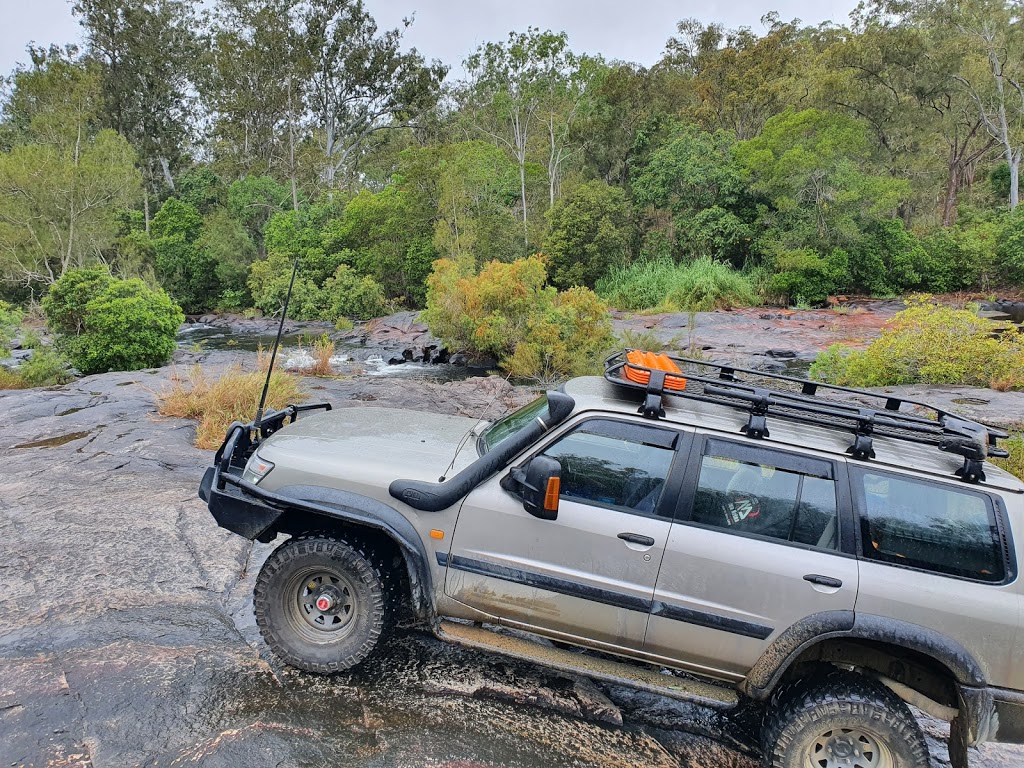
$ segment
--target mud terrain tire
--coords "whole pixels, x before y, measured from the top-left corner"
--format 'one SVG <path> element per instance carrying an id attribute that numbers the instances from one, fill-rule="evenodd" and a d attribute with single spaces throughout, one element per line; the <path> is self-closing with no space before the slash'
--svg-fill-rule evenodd
<path id="1" fill-rule="evenodd" d="M 929 754 L 924 737 L 914 717 L 905 703 L 877 681 L 851 672 L 832 670 L 819 678 L 799 682 L 781 692 L 766 717 L 763 732 L 764 768 L 929 768 Z"/>
<path id="2" fill-rule="evenodd" d="M 387 607 L 382 576 L 369 554 L 346 542 L 325 537 L 291 539 L 273 552 L 260 571 L 254 591 L 255 615 L 261 634 L 274 653 L 289 665 L 314 673 L 329 674 L 349 669 L 366 659 L 377 645 L 385 626 Z"/>

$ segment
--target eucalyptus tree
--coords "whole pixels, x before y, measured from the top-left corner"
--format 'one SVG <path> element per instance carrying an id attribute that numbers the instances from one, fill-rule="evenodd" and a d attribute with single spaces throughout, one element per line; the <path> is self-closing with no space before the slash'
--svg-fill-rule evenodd
<path id="1" fill-rule="evenodd" d="M 942 226 L 952 226 L 956 217 L 956 205 L 961 187 L 970 181 L 974 166 L 997 144 L 987 131 L 975 103 L 958 81 L 964 59 L 964 47 L 946 34 L 936 34 L 934 24 L 924 25 L 890 13 L 883 3 L 873 3 L 854 12 L 852 29 L 844 30 L 824 51 L 813 78 L 822 104 L 847 111 L 869 123 L 892 175 L 916 181 L 919 205 L 931 207 L 936 199 Z M 935 186 L 942 186 L 941 196 L 934 193 Z"/>
<path id="2" fill-rule="evenodd" d="M 4 110 L 4 122 L 13 128 L 11 146 L 0 153 L 0 270 L 5 281 L 31 288 L 52 284 L 68 270 L 105 261 L 118 233 L 118 211 L 135 204 L 142 195 L 133 149 L 116 131 L 101 128 L 102 101 L 101 74 L 95 64 L 73 60 L 74 52 L 31 50 L 33 67 L 15 72 L 12 92 Z"/>
<path id="3" fill-rule="evenodd" d="M 186 158 L 197 116 L 193 84 L 199 49 L 194 4 L 185 0 L 76 0 L 73 9 L 84 30 L 88 54 L 101 65 L 104 107 L 101 116 L 104 125 L 123 135 L 136 149 L 148 192 L 144 199 L 148 214 L 150 195 L 159 195 L 161 187 L 174 188 L 174 171 Z"/>
<path id="4" fill-rule="evenodd" d="M 338 186 L 339 179 L 352 181 L 358 153 L 369 137 L 380 131 L 410 125 L 424 112 L 436 104 L 447 68 L 436 60 L 428 64 L 416 50 L 402 51 L 403 31 L 413 22 L 406 18 L 403 28 L 381 31 L 360 0 L 303 0 L 296 7 L 298 54 L 308 72 L 305 94 L 305 104 L 323 155 L 322 177 L 330 189 Z"/>
<path id="5" fill-rule="evenodd" d="M 746 27 L 728 31 L 718 23 L 705 24 L 695 19 L 684 19 L 677 24 L 677 35 L 668 40 L 661 66 L 680 70 L 691 77 L 695 99 L 685 114 L 707 130 L 729 130 L 741 141 L 756 136 L 769 118 L 790 106 L 802 75 L 800 64 L 802 58 L 798 21 L 783 22 L 775 12 L 761 18 L 768 31 L 761 37 Z"/>
<path id="6" fill-rule="evenodd" d="M 203 99 L 212 121 L 211 152 L 215 161 L 230 178 L 271 175 L 290 180 L 293 209 L 298 207 L 298 162 L 295 145 L 302 138 L 304 85 L 311 73 L 302 54 L 296 19 L 298 0 L 218 0 L 210 17 L 205 63 L 199 83 Z"/>

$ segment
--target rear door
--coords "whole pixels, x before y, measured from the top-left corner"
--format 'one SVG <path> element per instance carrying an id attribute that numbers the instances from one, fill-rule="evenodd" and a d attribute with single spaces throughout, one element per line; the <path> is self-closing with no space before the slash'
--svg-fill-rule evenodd
<path id="1" fill-rule="evenodd" d="M 690 432 L 604 417 L 586 419 L 548 443 L 539 453 L 558 459 L 562 469 L 560 501 L 557 520 L 541 520 L 524 511 L 522 500 L 498 485 L 506 471 L 480 485 L 467 498 L 460 511 L 447 564 L 445 591 L 450 597 L 498 619 L 549 634 L 595 641 L 614 648 L 639 651 L 642 647 L 658 570 L 669 533 L 680 474 L 672 475 L 678 454 L 688 448 Z"/>
<path id="2" fill-rule="evenodd" d="M 758 443 L 709 436 L 701 437 L 688 467 L 680 502 L 680 519 L 671 529 L 655 593 L 644 650 L 728 680 L 744 676 L 775 637 L 802 618 L 824 611 L 853 610 L 858 590 L 858 563 L 854 556 L 842 552 L 844 542 L 852 553 L 849 493 L 845 462 L 826 460 L 811 455 L 768 448 Z"/>

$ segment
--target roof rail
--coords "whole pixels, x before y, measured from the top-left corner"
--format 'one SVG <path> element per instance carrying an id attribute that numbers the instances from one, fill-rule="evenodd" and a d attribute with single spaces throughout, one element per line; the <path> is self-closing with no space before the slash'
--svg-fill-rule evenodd
<path id="1" fill-rule="evenodd" d="M 649 419 L 665 417 L 663 397 L 667 395 L 725 405 L 746 410 L 750 416 L 741 431 L 752 440 L 769 436 L 768 418 L 780 418 L 853 432 L 854 439 L 846 452 L 861 462 L 874 458 L 873 437 L 878 436 L 929 445 L 964 458 L 964 465 L 954 473 L 964 482 L 975 483 L 985 480 L 983 465 L 986 458 L 1009 456 L 1008 451 L 997 446 L 997 440 L 1008 438 L 1008 433 L 964 418 L 927 403 L 886 394 L 838 386 L 795 377 L 664 354 L 657 355 L 629 348 L 606 358 L 604 376 L 610 383 L 644 393 L 644 402 L 637 411 Z M 851 396 L 860 403 L 850 403 Z"/>

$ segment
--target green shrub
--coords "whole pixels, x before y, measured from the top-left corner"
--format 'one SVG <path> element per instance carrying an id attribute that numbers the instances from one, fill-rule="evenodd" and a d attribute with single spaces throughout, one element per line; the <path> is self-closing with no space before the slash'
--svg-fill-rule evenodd
<path id="1" fill-rule="evenodd" d="M 1009 277 L 1012 282 L 1019 284 L 1024 284 L 1024 207 L 1018 207 L 1014 212 L 1007 216 L 998 241 L 997 254 L 998 262 L 1004 274 Z"/>
<path id="2" fill-rule="evenodd" d="M 902 221 L 898 219 L 870 220 L 864 227 L 860 237 L 856 238 L 847 248 L 850 278 L 854 289 L 876 296 L 892 295 L 901 291 L 922 287 L 922 277 L 917 268 L 927 259 L 927 255 L 917 238 L 905 229 Z"/>
<path id="3" fill-rule="evenodd" d="M 725 264 L 705 256 L 686 264 L 676 264 L 667 260 L 637 262 L 627 267 L 614 268 L 607 277 L 598 282 L 597 293 L 616 308 L 636 311 L 656 310 L 663 311 L 705 311 L 753 304 L 756 300 L 755 292 L 747 277 Z"/>
<path id="4" fill-rule="evenodd" d="M 968 229 L 958 227 L 939 229 L 921 238 L 921 243 L 925 253 L 925 258 L 920 267 L 923 283 L 930 291 L 941 292 L 959 291 L 985 286 L 988 282 L 996 261 L 996 246 L 999 241 L 999 225 L 993 222 L 985 222 Z"/>
<path id="5" fill-rule="evenodd" d="M 630 237 L 631 211 L 624 191 L 598 180 L 581 185 L 553 206 L 546 214 L 551 228 L 542 248 L 548 261 L 552 285 L 562 289 L 580 285 L 592 288 L 597 280 L 612 266 L 626 262 Z"/>
<path id="6" fill-rule="evenodd" d="M 351 268 L 343 264 L 336 269 L 334 276 L 327 280 L 322 289 L 325 296 L 325 303 L 328 307 L 329 316 L 324 318 L 335 322 L 340 318 L 346 318 L 366 320 L 386 314 L 389 309 L 382 286 L 369 276 L 360 276 Z"/>
<path id="7" fill-rule="evenodd" d="M 508 263 L 490 262 L 477 276 L 464 276 L 455 261 L 438 260 L 428 281 L 427 307 L 422 316 L 432 333 L 440 337 L 449 347 L 478 355 L 492 356 L 514 376 L 546 380 L 563 375 L 576 375 L 596 371 L 600 359 L 614 343 L 607 307 L 589 288 L 577 287 L 561 293 L 546 285 L 547 275 L 543 261 L 537 256 Z"/>
<path id="8" fill-rule="evenodd" d="M 48 294 L 42 299 L 42 308 L 48 324 L 54 333 L 67 337 L 76 336 L 83 332 L 85 324 L 85 309 L 88 303 L 105 291 L 116 281 L 104 267 L 93 267 L 68 271 L 50 287 Z"/>
<path id="9" fill-rule="evenodd" d="M 10 346 L 18 329 L 21 318 L 21 314 L 13 307 L 5 302 L 0 301 L 0 357 L 7 357 L 10 353 Z"/>
<path id="10" fill-rule="evenodd" d="M 163 290 L 153 290 L 138 279 L 118 280 L 94 270 L 71 270 L 56 282 L 43 302 L 43 309 L 56 336 L 56 348 L 68 357 L 74 367 L 86 374 L 117 370 L 131 370 L 162 365 L 169 359 L 175 348 L 175 335 L 184 318 L 182 311 Z M 76 305 L 75 298 L 85 300 Z"/>
<path id="11" fill-rule="evenodd" d="M 821 305 L 846 282 L 848 275 L 848 258 L 845 251 L 837 249 L 825 256 L 809 249 L 799 249 L 780 252 L 773 260 L 776 272 L 768 278 L 768 292 L 784 297 L 787 303 L 792 304 Z"/>
<path id="12" fill-rule="evenodd" d="M 342 317 L 366 319 L 386 314 L 390 308 L 381 285 L 370 276 L 361 276 L 347 264 L 336 264 L 332 274 L 320 285 L 315 278 L 323 271 L 323 264 L 315 261 L 309 268 L 303 260 L 295 281 L 288 317 L 301 320 L 327 320 L 335 322 Z M 251 266 L 249 284 L 254 306 L 267 315 L 277 314 L 284 304 L 294 262 L 283 256 L 273 255 L 267 259 L 255 262 Z M 337 258 L 344 258 L 345 254 L 333 254 Z"/>
<path id="13" fill-rule="evenodd" d="M 34 350 L 31 358 L 21 363 L 17 370 L 17 374 L 21 377 L 27 387 L 40 387 L 64 384 L 73 380 L 73 376 L 68 369 L 68 361 L 51 347 L 39 347 Z"/>
<path id="14" fill-rule="evenodd" d="M 926 297 L 916 297 L 908 301 L 908 307 L 885 324 L 880 337 L 863 350 L 854 350 L 842 345 L 834 345 L 819 355 L 809 371 L 812 378 L 847 386 L 880 386 L 921 383 L 932 384 L 955 384 L 1006 389 L 1024 388 L 1024 340 L 1014 331 L 996 335 L 997 324 L 970 311 L 930 304 Z"/>

